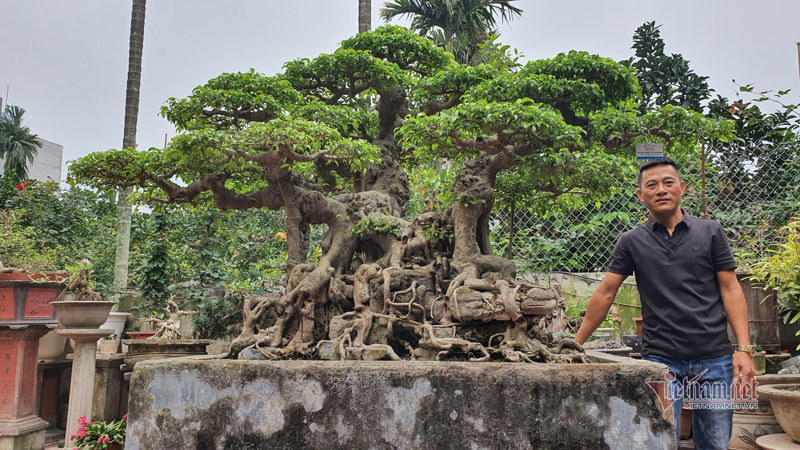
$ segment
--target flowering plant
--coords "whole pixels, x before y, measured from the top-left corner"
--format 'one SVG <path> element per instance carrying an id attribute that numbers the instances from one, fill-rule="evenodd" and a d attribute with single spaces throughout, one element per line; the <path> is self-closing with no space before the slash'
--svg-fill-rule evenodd
<path id="1" fill-rule="evenodd" d="M 94 421 L 89 423 L 85 416 L 80 417 L 78 421 L 80 425 L 76 433 L 69 437 L 78 449 L 105 449 L 114 444 L 124 444 L 126 431 L 127 419 L 127 415 L 124 415 L 120 420 L 108 422 L 100 421 Z"/>

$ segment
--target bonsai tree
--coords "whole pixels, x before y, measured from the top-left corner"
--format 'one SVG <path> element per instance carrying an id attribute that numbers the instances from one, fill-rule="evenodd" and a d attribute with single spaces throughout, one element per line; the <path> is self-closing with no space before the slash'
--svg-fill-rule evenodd
<path id="1" fill-rule="evenodd" d="M 460 353 L 483 361 L 492 357 L 527 361 L 580 360 L 580 348 L 574 341 L 554 341 L 531 324 L 544 325 L 560 299 L 557 291 L 517 280 L 514 262 L 493 254 L 488 228 L 497 188 L 523 189 L 532 206 L 548 202 L 574 202 L 610 194 L 632 175 L 632 144 L 657 139 L 669 152 L 693 150 L 700 139 L 729 137 L 731 126 L 672 105 L 640 115 L 634 107 L 640 89 L 632 71 L 609 59 L 577 51 L 521 65 L 495 52 L 490 63 L 472 67 L 456 63 L 450 54 L 402 27 L 385 26 L 343 41 L 333 53 L 286 63 L 284 72 L 270 77 L 253 72 L 225 73 L 196 88 L 186 99 L 169 98 L 161 113 L 181 131 L 165 149 L 122 149 L 90 154 L 70 165 L 75 180 L 100 188 L 136 186 L 140 202 L 177 204 L 212 202 L 221 210 L 259 208 L 286 211 L 287 273 L 285 290 L 276 294 L 247 296 L 243 304 L 243 330 L 233 345 L 234 352 L 253 344 L 271 358 L 295 353 L 333 358 L 367 359 L 409 357 L 429 359 Z M 408 211 L 412 178 L 425 171 L 443 172 L 449 166 L 448 204 L 435 211 Z M 328 227 L 318 260 L 311 260 L 310 238 L 312 226 Z"/>
<path id="2" fill-rule="evenodd" d="M 68 266 L 67 271 L 68 276 L 65 282 L 66 286 L 64 292 L 71 294 L 70 299 L 81 301 L 103 301 L 101 295 L 93 290 L 90 278 L 92 266 L 91 261 L 84 259 L 77 264 Z"/>

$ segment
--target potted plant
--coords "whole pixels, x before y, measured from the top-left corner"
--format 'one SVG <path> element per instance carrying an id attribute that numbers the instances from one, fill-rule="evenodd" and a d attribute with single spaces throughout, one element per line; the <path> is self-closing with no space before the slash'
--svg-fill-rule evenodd
<path id="1" fill-rule="evenodd" d="M 772 255 L 753 265 L 753 273 L 749 278 L 761 286 L 772 289 L 785 323 L 794 323 L 800 320 L 800 216 L 790 219 L 788 224 L 780 230 L 785 233 L 786 239 L 771 250 Z M 800 383 L 792 384 L 777 384 L 757 387 L 757 394 L 769 399 L 771 405 L 776 418 L 781 427 L 795 442 L 800 443 Z"/>
<path id="2" fill-rule="evenodd" d="M 55 317 L 51 304 L 63 289 L 62 281 L 67 274 L 61 272 L 50 272 L 56 264 L 56 258 L 52 251 L 38 247 L 36 239 L 31 230 L 20 226 L 16 221 L 13 212 L 0 210 L 0 325 L 18 326 L 36 324 L 52 326 L 56 324 Z M 24 303 L 24 307 L 20 307 L 20 303 Z"/>
<path id="3" fill-rule="evenodd" d="M 756 285 L 773 291 L 776 299 L 776 303 L 782 315 L 784 323 L 796 323 L 800 318 L 800 216 L 790 219 L 788 224 L 780 229 L 786 236 L 786 240 L 776 245 L 776 248 L 770 250 L 772 255 L 754 264 L 752 276 L 747 277 Z M 795 350 L 800 350 L 799 344 Z M 800 335 L 799 330 L 796 335 Z"/>
<path id="4" fill-rule="evenodd" d="M 188 313 L 180 310 L 173 297 L 169 297 L 165 311 L 164 318 L 153 321 L 156 329 L 153 335 L 143 340 L 128 339 L 122 342 L 129 347 L 124 362 L 133 368 L 138 361 L 150 359 L 186 356 L 206 354 L 206 347 L 212 342 L 209 340 L 195 339 L 181 331 L 181 317 Z"/>
<path id="5" fill-rule="evenodd" d="M 97 328 L 105 323 L 111 310 L 115 303 L 111 301 L 106 301 L 96 292 L 92 289 L 90 279 L 91 263 L 84 259 L 78 265 L 67 267 L 68 276 L 64 296 L 54 303 L 60 324 L 66 329 Z"/>
<path id="6" fill-rule="evenodd" d="M 121 449 L 125 441 L 127 421 L 127 415 L 123 415 L 122 419 L 115 421 L 108 422 L 102 421 L 96 421 L 90 422 L 83 416 L 78 419 L 79 427 L 75 434 L 69 436 L 78 449 Z"/>
<path id="7" fill-rule="evenodd" d="M 753 356 L 753 362 L 755 371 L 755 375 L 764 375 L 766 371 L 766 353 L 760 345 L 754 345 L 755 352 Z"/>
<path id="8" fill-rule="evenodd" d="M 119 342 L 118 337 L 116 333 L 113 334 L 102 339 L 99 344 L 99 352 L 106 355 L 111 354 L 116 354 L 119 347 Z"/>
<path id="9" fill-rule="evenodd" d="M 632 319 L 635 323 L 638 336 L 639 335 L 641 335 L 643 327 L 643 319 L 640 317 L 636 317 Z"/>

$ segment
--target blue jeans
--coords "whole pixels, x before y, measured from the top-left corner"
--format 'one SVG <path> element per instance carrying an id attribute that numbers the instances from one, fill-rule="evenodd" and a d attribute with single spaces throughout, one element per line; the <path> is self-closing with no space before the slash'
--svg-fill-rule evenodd
<path id="1" fill-rule="evenodd" d="M 691 380 L 697 377 L 695 388 L 715 386 L 724 388 L 718 389 L 709 389 L 708 392 L 714 392 L 713 400 L 722 401 L 726 400 L 731 401 L 729 393 L 733 375 L 732 356 L 727 356 L 715 358 L 690 360 L 668 358 L 652 355 L 642 356 L 642 359 L 663 364 L 676 375 L 675 381 L 671 382 L 669 387 L 671 394 L 670 398 L 676 399 L 672 406 L 675 419 L 675 430 L 677 442 L 680 442 L 680 413 L 684 397 L 692 398 L 693 392 L 696 400 L 699 389 L 686 388 L 685 380 Z M 706 405 L 698 404 L 692 410 L 692 430 L 694 446 L 697 450 L 714 449 L 727 449 L 732 430 L 733 409 L 718 409 L 698 408 Z M 702 400 L 708 400 L 707 396 Z"/>

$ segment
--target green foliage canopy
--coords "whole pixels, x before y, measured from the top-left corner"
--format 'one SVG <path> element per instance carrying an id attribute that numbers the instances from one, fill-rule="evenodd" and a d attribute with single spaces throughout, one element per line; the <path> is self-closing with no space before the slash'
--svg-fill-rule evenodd
<path id="1" fill-rule="evenodd" d="M 221 209 L 293 208 L 300 192 L 319 203 L 302 217 L 307 223 L 333 223 L 336 217 L 352 217 L 341 204 L 345 192 L 369 190 L 371 186 L 357 184 L 387 175 L 387 160 L 398 160 L 408 172 L 425 169 L 436 160 L 449 160 L 456 172 L 478 158 L 489 158 L 500 179 L 497 186 L 524 191 L 507 197 L 512 201 L 531 201 L 537 192 L 553 199 L 565 193 L 606 195 L 614 191 L 628 169 L 634 142 L 663 141 L 670 150 L 693 151 L 702 139 L 732 139 L 732 123 L 709 119 L 690 111 L 670 105 L 638 115 L 635 105 L 641 92 L 633 71 L 607 58 L 574 51 L 549 59 L 530 62 L 518 70 L 485 64 L 473 68 L 456 63 L 450 55 L 427 40 L 399 27 L 387 26 L 346 40 L 334 53 L 288 62 L 285 72 L 271 77 L 251 72 L 222 75 L 195 89 L 187 99 L 169 99 L 161 113 L 183 131 L 164 149 L 137 150 L 128 149 L 94 153 L 70 164 L 70 171 L 78 181 L 97 187 L 139 186 L 141 199 L 155 203 L 203 202 L 212 198 Z M 401 178 L 388 191 L 403 191 Z M 386 189 L 387 185 L 376 182 L 372 187 Z"/>

